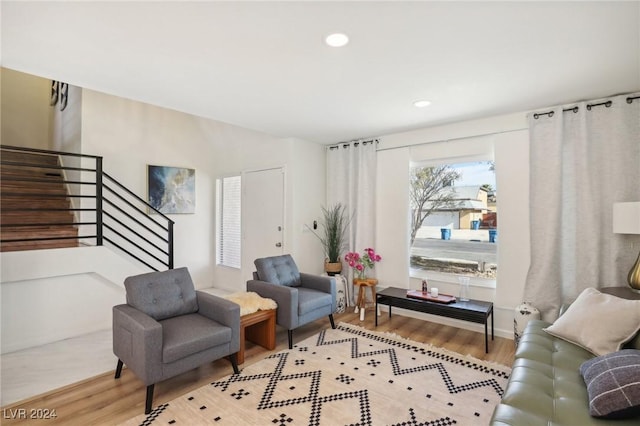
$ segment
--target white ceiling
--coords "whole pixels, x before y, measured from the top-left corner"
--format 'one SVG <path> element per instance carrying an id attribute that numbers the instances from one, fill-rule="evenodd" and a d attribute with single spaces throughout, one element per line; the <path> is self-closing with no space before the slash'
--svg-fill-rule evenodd
<path id="1" fill-rule="evenodd" d="M 1 1 L 2 66 L 107 93 L 202 116 L 283 137 L 296 137 L 324 144 L 400 132 L 449 122 L 521 111 L 640 90 L 640 2 L 360 2 L 76 2 L 15 2 Z M 330 48 L 322 42 L 325 35 L 337 31 L 348 33 L 351 41 L 345 48 Z M 430 99 L 432 106 L 420 110 L 411 104 L 418 99 Z"/>

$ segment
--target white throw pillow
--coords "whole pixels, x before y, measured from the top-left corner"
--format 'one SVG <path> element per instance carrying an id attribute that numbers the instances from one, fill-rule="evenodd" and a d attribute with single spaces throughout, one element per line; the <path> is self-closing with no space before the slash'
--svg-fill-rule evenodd
<path id="1" fill-rule="evenodd" d="M 557 319 L 552 325 L 544 329 L 547 333 L 580 346 L 596 355 L 600 356 L 619 350 L 625 342 L 629 341 L 640 329 L 640 300 L 629 300 L 602 293 L 594 288 L 588 288 L 583 291 L 562 316 Z"/>

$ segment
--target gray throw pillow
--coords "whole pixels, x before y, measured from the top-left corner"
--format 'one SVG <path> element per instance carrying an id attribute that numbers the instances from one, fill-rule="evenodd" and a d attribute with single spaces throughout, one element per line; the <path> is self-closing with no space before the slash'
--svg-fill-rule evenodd
<path id="1" fill-rule="evenodd" d="M 626 349 L 591 359 L 583 363 L 580 368 L 580 372 L 587 386 L 590 414 L 594 417 L 613 419 L 627 418 L 640 416 L 640 350 Z"/>

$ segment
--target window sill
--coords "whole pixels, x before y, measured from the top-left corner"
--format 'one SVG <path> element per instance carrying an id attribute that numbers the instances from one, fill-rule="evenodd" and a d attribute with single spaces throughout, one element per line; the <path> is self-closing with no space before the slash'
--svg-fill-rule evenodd
<path id="1" fill-rule="evenodd" d="M 432 271 L 428 271 L 420 269 L 410 268 L 410 278 L 422 280 L 425 279 L 428 281 L 434 281 L 459 285 L 458 279 L 458 275 L 443 273 Z M 470 285 L 476 287 L 489 288 L 496 289 L 496 280 L 476 277 L 470 277 Z"/>

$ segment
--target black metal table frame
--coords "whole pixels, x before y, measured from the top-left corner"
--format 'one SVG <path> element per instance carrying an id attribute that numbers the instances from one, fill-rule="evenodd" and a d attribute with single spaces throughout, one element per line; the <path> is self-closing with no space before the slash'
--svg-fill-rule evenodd
<path id="1" fill-rule="evenodd" d="M 488 317 L 491 316 L 491 340 L 494 341 L 494 326 L 493 303 L 474 300 L 446 304 L 406 297 L 407 290 L 391 287 L 377 293 L 376 298 L 376 312 L 378 312 L 378 304 L 389 306 L 389 319 L 391 315 L 392 306 L 419 312 L 440 316 L 462 320 L 475 323 L 484 324 L 485 334 L 485 353 L 488 353 Z M 376 314 L 375 319 L 376 328 L 378 324 L 378 318 Z M 479 308 L 481 307 L 486 308 L 485 310 Z"/>

